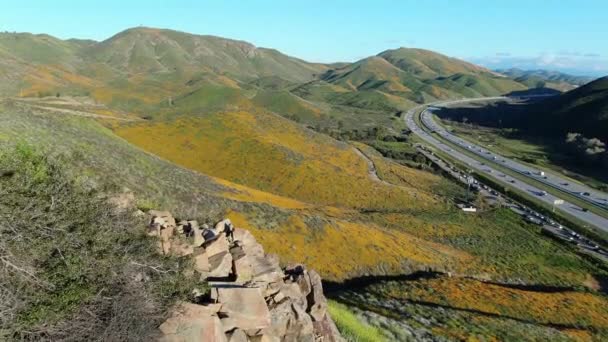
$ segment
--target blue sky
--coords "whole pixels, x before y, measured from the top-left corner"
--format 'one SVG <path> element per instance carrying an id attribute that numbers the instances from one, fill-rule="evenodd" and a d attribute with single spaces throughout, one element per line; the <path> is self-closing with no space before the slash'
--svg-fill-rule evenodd
<path id="1" fill-rule="evenodd" d="M 608 0 L 550 1 L 533 0 L 457 1 L 438 0 L 416 1 L 399 0 L 347 1 L 338 0 L 282 1 L 244 0 L 240 1 L 122 0 L 89 1 L 67 0 L 41 1 L 4 1 L 0 13 L 0 31 L 47 33 L 62 38 L 88 38 L 103 40 L 124 29 L 140 25 L 175 29 L 200 34 L 210 34 L 249 41 L 258 46 L 275 48 L 285 53 L 311 61 L 325 62 L 352 61 L 398 46 L 425 48 L 492 67 L 519 66 L 525 68 L 543 68 L 598 75 L 608 74 Z"/>

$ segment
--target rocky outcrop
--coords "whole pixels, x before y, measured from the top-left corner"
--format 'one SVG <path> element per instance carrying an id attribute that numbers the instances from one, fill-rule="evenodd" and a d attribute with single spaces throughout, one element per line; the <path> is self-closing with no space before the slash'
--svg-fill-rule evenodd
<path id="1" fill-rule="evenodd" d="M 169 318 L 159 327 L 162 341 L 172 342 L 201 341 L 224 341 L 228 342 L 255 341 L 344 341 L 328 313 L 320 276 L 314 270 L 308 270 L 302 265 L 291 265 L 282 269 L 276 256 L 266 254 L 253 235 L 246 230 L 234 227 L 229 220 L 223 220 L 211 228 L 205 225 L 200 228 L 196 221 L 176 221 L 168 212 L 150 211 L 150 221 L 149 234 L 159 238 L 159 252 L 193 258 L 195 272 L 209 283 L 210 291 L 204 294 L 195 290 L 192 303 L 180 302 L 171 310 Z"/>

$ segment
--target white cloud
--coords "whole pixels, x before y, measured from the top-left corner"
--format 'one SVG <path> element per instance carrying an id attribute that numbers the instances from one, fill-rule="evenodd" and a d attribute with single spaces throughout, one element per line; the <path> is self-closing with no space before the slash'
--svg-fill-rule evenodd
<path id="1" fill-rule="evenodd" d="M 490 56 L 485 57 L 469 58 L 470 61 L 487 67 L 493 69 L 507 68 L 536 69 L 546 69 L 567 72 L 572 74 L 598 76 L 608 75 L 608 58 L 595 53 L 584 53 L 573 51 L 560 51 L 556 53 L 548 52 L 544 52 L 532 57 L 520 56 L 514 56 L 508 53 L 501 52 Z"/>

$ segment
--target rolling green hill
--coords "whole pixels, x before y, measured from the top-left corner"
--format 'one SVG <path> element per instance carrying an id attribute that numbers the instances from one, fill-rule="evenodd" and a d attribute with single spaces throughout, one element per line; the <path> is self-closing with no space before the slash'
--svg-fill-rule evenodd
<path id="1" fill-rule="evenodd" d="M 397 48 L 399 49 L 388 50 L 381 53 L 378 56 L 383 58 L 398 68 L 416 76 L 420 78 L 431 78 L 439 76 L 445 76 L 460 73 L 474 74 L 489 73 L 490 71 L 486 69 L 470 63 L 454 58 L 439 54 L 435 52 L 423 49 L 405 48 Z"/>
<path id="2" fill-rule="evenodd" d="M 250 79 L 266 76 L 277 76 L 288 80 L 299 81 L 305 81 L 326 69 L 325 65 L 309 63 L 283 54 L 275 50 L 256 47 L 250 43 L 211 36 L 204 36 L 169 30 L 150 28 L 133 28 L 122 32 L 98 44 L 90 46 L 81 52 L 87 61 L 93 61 L 109 65 L 119 71 L 129 74 L 135 74 L 140 72 L 153 73 L 186 73 L 194 69 L 202 69 L 229 76 L 238 79 Z"/>
<path id="3" fill-rule="evenodd" d="M 421 103 L 441 99 L 453 98 L 466 96 L 473 97 L 497 95 L 516 90 L 524 90 L 526 86 L 509 78 L 501 76 L 488 70 L 460 60 L 452 58 L 427 50 L 402 48 L 383 52 L 376 56 L 370 57 L 340 68 L 328 70 L 321 77 L 324 81 L 332 83 L 353 91 L 367 91 L 372 90 L 399 96 L 414 102 Z"/>
<path id="4" fill-rule="evenodd" d="M 351 63 L 317 64 L 291 57 L 272 49 L 260 48 L 246 42 L 212 36 L 191 34 L 172 30 L 142 27 L 125 30 L 101 42 L 74 39 L 62 40 L 49 36 L 24 33 L 2 33 L 0 39 L 0 93 L 7 96 L 39 97 L 59 94 L 90 97 L 97 102 L 151 119 L 237 109 L 262 108 L 312 126 L 322 126 L 333 130 L 340 120 L 343 127 L 362 128 L 379 125 L 399 126 L 390 121 L 394 114 L 420 103 L 442 99 L 496 95 L 525 89 L 529 86 L 472 64 L 427 50 L 399 48 Z"/>

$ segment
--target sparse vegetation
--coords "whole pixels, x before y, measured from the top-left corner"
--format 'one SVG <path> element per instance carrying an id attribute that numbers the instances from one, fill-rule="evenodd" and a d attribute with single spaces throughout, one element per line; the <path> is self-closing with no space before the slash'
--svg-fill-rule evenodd
<path id="1" fill-rule="evenodd" d="M 305 263 L 333 282 L 368 280 L 372 283 L 339 293 L 329 307 L 340 329 L 350 339 L 360 341 L 420 339 L 435 335 L 457 340 L 569 340 L 575 338 L 606 339 L 606 296 L 596 292 L 605 284 L 607 267 L 578 256 L 572 249 L 546 237 L 508 209 L 488 208 L 477 214 L 462 213 L 453 204 L 470 200 L 463 186 L 441 176 L 414 147 L 415 140 L 404 127 L 403 113 L 417 103 L 467 96 L 495 95 L 541 85 L 538 80 L 517 81 L 452 58 L 418 49 L 393 49 L 355 63 L 330 65 L 309 63 L 243 42 L 151 28 L 136 28 L 123 32 L 100 44 L 61 40 L 46 36 L 23 34 L 0 34 L 0 56 L 17 76 L 0 84 L 0 96 L 20 96 L 0 103 L 0 339 L 73 339 L 149 340 L 166 307 L 200 284 L 185 276 L 186 262 L 153 254 L 154 248 L 139 228 L 144 223 L 128 213 L 118 212 L 106 202 L 109 193 L 134 192 L 137 209 L 164 208 L 179 217 L 199 218 L 202 223 L 227 216 L 238 226 L 249 229 L 268 252 L 279 254 L 282 263 Z M 504 148 L 543 165 L 544 150 L 500 136 L 492 138 Z M 454 274 L 455 278 L 415 279 L 410 273 L 431 271 Z M 573 141 L 599 155 L 602 144 L 576 136 Z M 467 117 L 461 129 L 465 130 L 476 120 Z M 201 46 L 215 53 L 200 55 Z M 77 114 L 84 109 L 95 119 Z"/>
<path id="2" fill-rule="evenodd" d="M 188 264 L 157 254 L 155 244 L 145 234 L 144 223 L 129 212 L 119 212 L 106 202 L 106 198 L 84 178 L 71 179 L 60 166 L 69 162 L 68 157 L 53 157 L 28 145 L 20 144 L 13 148 L 0 150 L 0 170 L 4 170 L 0 182 L 0 264 L 0 339 L 32 340 L 43 339 L 55 340 L 69 338 L 75 340 L 101 339 L 108 340 L 148 340 L 170 304 L 177 299 L 187 296 L 197 284 L 195 279 L 183 276 Z"/>
<path id="3" fill-rule="evenodd" d="M 348 306 L 360 317 L 365 317 L 364 322 L 369 322 L 382 327 L 384 332 L 400 340 L 418 340 L 413 334 L 419 337 L 429 334 L 442 336 L 451 340 L 471 340 L 532 341 L 548 339 L 554 341 L 592 341 L 605 339 L 608 333 L 605 320 L 606 296 L 563 289 L 548 291 L 532 287 L 513 287 L 494 284 L 469 279 L 427 276 L 421 275 L 407 280 L 383 280 L 333 293 L 333 299 Z M 590 303 L 579 308 L 579 303 Z"/>
<path id="4" fill-rule="evenodd" d="M 329 311 L 337 326 L 343 336 L 347 341 L 358 342 L 377 342 L 388 341 L 382 333 L 377 327 L 371 326 L 363 322 L 357 317 L 344 305 L 334 301 L 328 301 L 328 307 Z"/>

